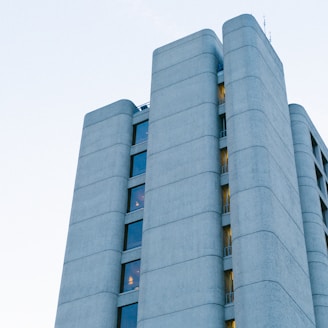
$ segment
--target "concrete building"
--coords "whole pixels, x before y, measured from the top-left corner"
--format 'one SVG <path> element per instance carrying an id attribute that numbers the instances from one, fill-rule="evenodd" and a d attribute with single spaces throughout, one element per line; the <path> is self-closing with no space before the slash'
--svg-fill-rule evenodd
<path id="1" fill-rule="evenodd" d="M 252 15 L 242 15 L 226 22 L 223 27 L 223 44 L 211 30 L 203 30 L 155 50 L 153 60 L 150 104 L 137 107 L 129 100 L 122 100 L 87 114 L 84 123 L 55 328 L 179 328 L 183 327 L 194 328 L 261 328 L 265 327 L 328 328 L 328 259 L 327 252 L 328 228 L 328 150 L 303 108 L 298 105 L 288 105 L 282 63 Z"/>

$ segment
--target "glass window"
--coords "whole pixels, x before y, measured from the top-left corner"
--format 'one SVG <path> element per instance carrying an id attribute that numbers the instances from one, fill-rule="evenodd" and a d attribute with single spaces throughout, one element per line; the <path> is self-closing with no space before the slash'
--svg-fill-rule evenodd
<path id="1" fill-rule="evenodd" d="M 136 261 L 126 263 L 122 265 L 122 277 L 121 288 L 121 292 L 125 292 L 138 289 L 139 288 L 140 268 L 140 260 L 136 260 Z"/>
<path id="2" fill-rule="evenodd" d="M 328 222 L 328 213 L 326 205 L 324 203 L 320 197 L 321 208 L 322 212 L 322 217 L 323 221 L 327 226 Z"/>
<path id="3" fill-rule="evenodd" d="M 146 169 L 146 165 L 147 151 L 131 156 L 131 170 L 130 175 L 131 177 L 139 175 L 145 173 Z"/>
<path id="4" fill-rule="evenodd" d="M 224 254 L 224 256 L 228 256 L 232 255 L 232 234 L 230 225 L 225 227 L 224 226 L 223 230 Z"/>
<path id="5" fill-rule="evenodd" d="M 322 175 L 320 171 L 315 164 L 316 176 L 317 180 L 317 184 L 320 190 L 323 191 L 323 187 L 322 182 L 323 184 L 323 179 Z"/>
<path id="6" fill-rule="evenodd" d="M 318 146 L 316 141 L 312 135 L 311 134 L 311 139 L 312 149 L 314 156 L 317 157 Z"/>
<path id="7" fill-rule="evenodd" d="M 229 187 L 228 185 L 224 185 L 222 188 L 222 209 L 223 213 L 229 213 L 230 211 L 230 192 Z"/>
<path id="8" fill-rule="evenodd" d="M 236 328 L 235 321 L 236 320 L 230 320 L 226 322 L 226 328 Z"/>
<path id="9" fill-rule="evenodd" d="M 234 294 L 233 277 L 233 272 L 232 270 L 228 270 L 224 272 L 225 278 L 225 286 L 226 300 L 226 304 L 231 303 L 234 301 Z"/>
<path id="10" fill-rule="evenodd" d="M 141 219 L 140 221 L 134 222 L 126 225 L 125 228 L 125 235 L 124 250 L 126 250 L 141 246 L 142 240 L 142 226 L 143 222 Z"/>
<path id="11" fill-rule="evenodd" d="M 227 135 L 226 122 L 226 118 L 225 114 L 223 114 L 219 116 L 219 122 L 220 134 L 220 138 L 228 136 Z"/>
<path id="12" fill-rule="evenodd" d="M 145 121 L 138 124 L 134 125 L 133 136 L 133 144 L 136 144 L 141 143 L 147 140 L 148 136 L 148 121 Z"/>
<path id="13" fill-rule="evenodd" d="M 224 149 L 221 149 L 220 153 L 221 169 L 221 174 L 223 174 L 228 172 L 228 153 L 227 148 L 222 148 Z"/>
<path id="14" fill-rule="evenodd" d="M 137 326 L 137 319 L 138 303 L 136 303 L 125 306 L 119 308 L 118 323 L 118 328 L 136 328 Z"/>
<path id="15" fill-rule="evenodd" d="M 145 185 L 143 184 L 130 189 L 129 188 L 129 193 L 128 212 L 130 212 L 139 209 L 143 208 L 144 206 L 144 199 L 145 189 Z"/>
<path id="16" fill-rule="evenodd" d="M 224 104 L 225 102 L 225 90 L 224 83 L 220 83 L 218 86 L 218 95 L 219 105 Z"/>
<path id="17" fill-rule="evenodd" d="M 322 160 L 324 171 L 328 177 L 328 162 L 325 156 L 322 154 Z"/>

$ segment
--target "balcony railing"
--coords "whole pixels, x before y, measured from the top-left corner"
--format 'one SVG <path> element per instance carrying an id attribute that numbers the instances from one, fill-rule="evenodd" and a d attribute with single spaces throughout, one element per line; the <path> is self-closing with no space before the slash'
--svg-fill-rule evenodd
<path id="1" fill-rule="evenodd" d="M 228 292 L 227 294 L 226 292 L 225 299 L 225 304 L 229 304 L 234 302 L 234 292 Z"/>
<path id="2" fill-rule="evenodd" d="M 219 136 L 221 138 L 228 136 L 227 135 L 227 130 L 225 129 L 223 130 L 221 130 Z"/>
<path id="3" fill-rule="evenodd" d="M 230 211 L 230 203 L 223 205 L 223 213 L 229 213 Z"/>
<path id="4" fill-rule="evenodd" d="M 224 250 L 224 257 L 229 256 L 233 255 L 232 254 L 232 246 L 230 245 L 226 246 L 225 245 L 223 252 Z"/>
<path id="5" fill-rule="evenodd" d="M 146 109 L 150 108 L 150 102 L 149 102 L 142 104 L 138 106 L 137 105 L 137 110 L 140 111 L 142 111 Z"/>
<path id="6" fill-rule="evenodd" d="M 226 164 L 221 165 L 221 174 L 229 173 L 228 172 L 228 163 L 224 163 Z"/>

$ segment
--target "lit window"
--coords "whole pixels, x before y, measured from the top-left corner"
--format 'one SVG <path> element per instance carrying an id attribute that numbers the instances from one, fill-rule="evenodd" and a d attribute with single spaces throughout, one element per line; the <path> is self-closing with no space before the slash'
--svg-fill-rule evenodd
<path id="1" fill-rule="evenodd" d="M 228 320 L 230 321 L 226 321 L 226 326 L 224 327 L 229 328 L 236 328 L 235 321 L 236 320 Z"/>
<path id="2" fill-rule="evenodd" d="M 138 303 L 134 303 L 126 306 L 120 307 L 118 312 L 118 328 L 136 328 L 137 326 L 137 317 L 138 307 Z"/>
<path id="3" fill-rule="evenodd" d="M 219 105 L 223 104 L 224 102 L 225 104 L 225 90 L 224 83 L 220 83 L 218 86 L 218 95 Z"/>
<path id="4" fill-rule="evenodd" d="M 134 125 L 133 136 L 133 144 L 138 144 L 146 141 L 148 137 L 148 121 L 145 121 L 138 124 Z"/>
<path id="5" fill-rule="evenodd" d="M 225 291 L 226 295 L 225 302 L 226 304 L 233 303 L 234 301 L 234 295 L 233 276 L 233 272 L 232 270 L 228 270 L 224 272 L 225 276 Z"/>
<path id="6" fill-rule="evenodd" d="M 142 226 L 143 222 L 141 219 L 140 221 L 134 222 L 126 225 L 125 228 L 125 235 L 124 250 L 126 250 L 141 246 L 142 240 Z"/>
<path id="7" fill-rule="evenodd" d="M 222 187 L 222 205 L 223 205 L 222 209 L 223 213 L 229 213 L 230 211 L 230 192 L 229 187 L 230 186 L 226 185 Z"/>
<path id="8" fill-rule="evenodd" d="M 229 226 L 227 226 L 223 228 L 223 234 L 224 252 L 224 256 L 228 256 L 232 255 L 232 234 L 231 227 Z"/>
<path id="9" fill-rule="evenodd" d="M 227 173 L 228 171 L 228 153 L 227 148 L 223 148 L 222 150 L 221 148 L 220 155 L 221 170 L 221 174 Z"/>
<path id="10" fill-rule="evenodd" d="M 121 292 L 125 292 L 138 289 L 139 288 L 140 268 L 140 260 L 136 260 L 136 261 L 126 263 L 122 265 L 122 277 L 121 288 Z"/>
<path id="11" fill-rule="evenodd" d="M 131 177 L 139 175 L 145 173 L 146 169 L 146 165 L 147 151 L 131 156 L 131 171 L 130 175 Z"/>
<path id="12" fill-rule="evenodd" d="M 145 184 L 129 189 L 129 195 L 128 212 L 134 211 L 138 209 L 140 209 L 144 207 L 144 200 L 145 188 Z"/>

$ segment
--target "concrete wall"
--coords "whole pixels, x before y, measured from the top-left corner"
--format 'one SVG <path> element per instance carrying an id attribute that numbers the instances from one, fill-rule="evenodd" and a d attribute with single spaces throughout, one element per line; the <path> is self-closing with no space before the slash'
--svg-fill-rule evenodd
<path id="1" fill-rule="evenodd" d="M 127 187 L 129 176 L 130 150 L 132 138 L 132 114 L 135 106 L 125 99 L 85 115 L 84 125 L 78 164 L 67 244 L 56 321 L 56 328 L 116 328 L 117 306 L 117 301 L 120 285 L 121 255 L 123 245 L 124 221 L 127 203 Z"/>
<path id="2" fill-rule="evenodd" d="M 282 64 L 254 18 L 249 15 L 243 15 L 226 22 L 223 27 L 224 71 L 226 93 L 227 139 L 229 155 L 229 170 L 231 205 L 231 220 L 233 240 L 233 261 L 235 296 L 234 307 L 237 327 L 249 328 L 260 327 L 314 327 L 315 325 L 301 213 L 288 106 L 286 96 Z"/>
<path id="3" fill-rule="evenodd" d="M 327 247 L 324 230 L 326 228 L 323 223 L 320 201 L 320 192 L 317 183 L 314 163 L 317 163 L 318 168 L 322 167 L 321 158 L 317 157 L 313 154 L 311 140 L 310 131 L 318 143 L 318 145 L 327 157 L 328 153 L 326 148 L 322 143 L 320 144 L 321 139 L 314 128 L 303 107 L 295 104 L 290 105 L 290 111 L 294 144 L 295 155 L 302 209 L 305 237 L 312 289 L 314 307 L 316 319 L 316 328 L 325 328 L 328 324 L 328 266 Z M 322 193 L 323 200 L 327 200 L 326 194 Z"/>
<path id="4" fill-rule="evenodd" d="M 219 198 L 219 158 L 217 104 L 217 70 L 222 52 L 220 42 L 212 31 L 204 30 L 156 50 L 153 57 L 151 100 L 151 108 L 149 116 L 149 130 L 142 254 L 139 299 L 138 328 L 222 327 L 224 323 L 224 296 L 222 262 L 222 245 Z"/>

